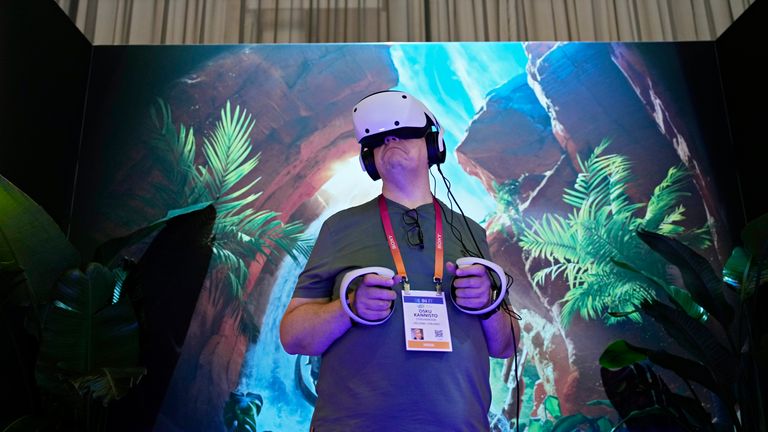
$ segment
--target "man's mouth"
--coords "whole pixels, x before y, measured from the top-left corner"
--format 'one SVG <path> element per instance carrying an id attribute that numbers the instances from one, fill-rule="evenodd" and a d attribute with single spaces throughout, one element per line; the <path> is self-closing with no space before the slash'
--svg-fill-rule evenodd
<path id="1" fill-rule="evenodd" d="M 407 151 L 400 146 L 399 145 L 387 144 L 385 147 L 385 153 L 389 153 L 392 150 L 397 150 L 405 153 Z"/>

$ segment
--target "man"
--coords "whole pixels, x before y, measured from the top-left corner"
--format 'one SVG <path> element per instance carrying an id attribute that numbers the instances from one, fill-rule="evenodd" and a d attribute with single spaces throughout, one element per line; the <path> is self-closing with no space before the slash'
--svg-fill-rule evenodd
<path id="1" fill-rule="evenodd" d="M 508 314 L 494 310 L 481 316 L 464 312 L 481 309 L 493 302 L 493 282 L 485 266 L 478 264 L 457 267 L 456 259 L 468 255 L 490 256 L 482 227 L 470 220 L 471 233 L 460 216 L 433 198 L 429 185 L 429 166 L 446 159 L 441 128 L 430 111 L 420 102 L 404 92 L 384 91 L 366 97 L 353 109 L 353 121 L 364 167 L 373 179 L 382 179 L 382 196 L 365 204 L 339 212 L 326 221 L 281 322 L 281 340 L 286 352 L 323 356 L 317 388 L 318 397 L 312 421 L 313 431 L 480 431 L 489 429 L 487 414 L 490 405 L 489 356 L 508 358 L 515 350 L 512 320 Z M 394 277 L 371 273 L 358 277 L 344 299 L 338 296 L 345 274 L 372 266 L 398 269 Z M 412 341 L 407 330 L 414 326 L 427 327 L 423 341 Z M 479 241 L 479 252 L 465 246 L 472 237 Z"/>

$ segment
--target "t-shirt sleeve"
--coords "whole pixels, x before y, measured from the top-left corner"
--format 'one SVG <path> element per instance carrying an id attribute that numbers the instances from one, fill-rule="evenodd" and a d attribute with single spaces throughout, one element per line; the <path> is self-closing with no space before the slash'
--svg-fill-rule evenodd
<path id="1" fill-rule="evenodd" d="M 336 277 L 338 272 L 332 264 L 334 255 L 333 226 L 333 218 L 329 218 L 323 224 L 318 235 L 318 237 L 305 267 L 299 276 L 298 281 L 293 294 L 293 298 L 331 298 Z"/>

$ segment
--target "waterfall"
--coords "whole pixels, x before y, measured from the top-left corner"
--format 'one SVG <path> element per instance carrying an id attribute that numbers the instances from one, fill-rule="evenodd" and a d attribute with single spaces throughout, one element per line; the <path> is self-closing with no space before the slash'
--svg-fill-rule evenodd
<path id="1" fill-rule="evenodd" d="M 258 340 L 247 348 L 243 363 L 238 391 L 256 393 L 262 395 L 264 401 L 261 412 L 257 419 L 258 431 L 291 431 L 308 430 L 313 408 L 302 396 L 298 390 L 294 376 L 295 355 L 289 355 L 283 349 L 279 339 L 279 325 L 281 317 L 291 298 L 295 284 L 306 260 L 295 262 L 289 258 L 285 258 L 279 268 Z"/>
<path id="2" fill-rule="evenodd" d="M 301 394 L 295 375 L 296 355 L 289 355 L 283 349 L 279 339 L 279 322 L 291 298 L 299 275 L 306 263 L 303 258 L 296 262 L 286 256 L 280 266 L 277 273 L 258 341 L 247 348 L 241 371 L 241 376 L 237 392 L 253 392 L 261 395 L 264 401 L 257 423 L 259 431 L 295 431 L 308 430 L 313 408 Z M 380 185 L 362 178 L 357 158 L 338 164 L 337 173 L 317 194 L 326 200 L 327 208 L 316 220 L 309 225 L 305 233 L 311 239 L 316 239 L 323 222 L 331 215 L 342 209 L 361 204 L 378 195 Z"/>

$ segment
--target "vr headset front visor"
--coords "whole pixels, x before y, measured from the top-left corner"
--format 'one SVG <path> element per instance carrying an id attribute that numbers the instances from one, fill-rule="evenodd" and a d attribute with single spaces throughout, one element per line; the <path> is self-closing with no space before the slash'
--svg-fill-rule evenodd
<path id="1" fill-rule="evenodd" d="M 384 144 L 385 137 L 393 136 L 402 139 L 412 139 L 423 138 L 431 129 L 429 125 L 424 127 L 404 127 L 385 131 L 364 137 L 360 141 L 361 146 L 364 148 L 373 149 Z"/>

